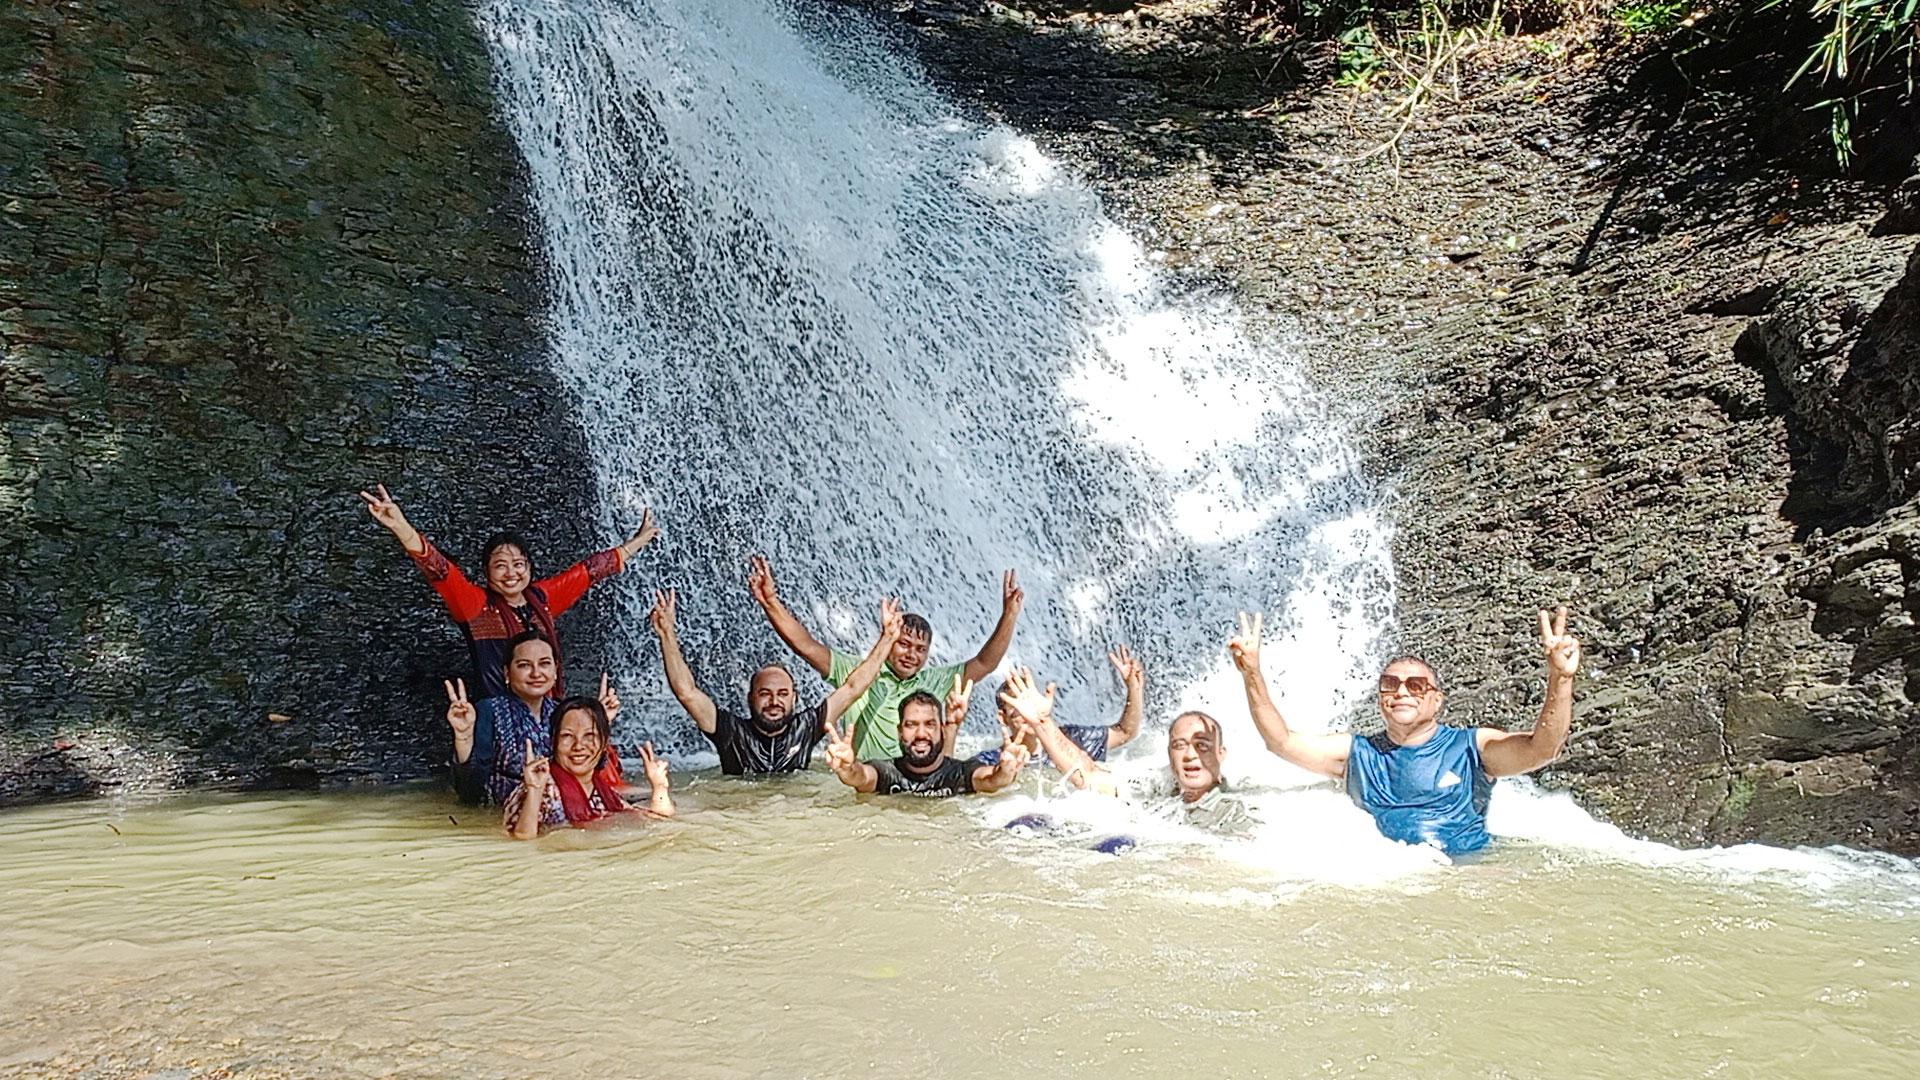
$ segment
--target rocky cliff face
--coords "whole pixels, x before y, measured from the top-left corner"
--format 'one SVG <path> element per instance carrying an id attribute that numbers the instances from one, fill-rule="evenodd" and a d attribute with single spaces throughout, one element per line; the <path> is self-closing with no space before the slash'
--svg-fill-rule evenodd
<path id="1" fill-rule="evenodd" d="M 1079 163 L 1108 200 L 1200 287 L 1224 287 L 1299 336 L 1320 381 L 1353 408 L 1369 468 L 1393 494 L 1402 645 L 1434 658 L 1450 682 L 1453 721 L 1525 726 L 1537 711 L 1542 680 L 1532 609 L 1567 602 L 1590 654 L 1568 752 L 1542 779 L 1632 831 L 1678 842 L 1842 843 L 1920 852 L 1920 643 L 1916 642 L 1915 392 L 1920 370 L 1914 181 L 1898 186 L 1837 178 L 1821 134 L 1778 100 L 1786 66 L 1763 39 L 1694 49 L 1693 72 L 1582 32 L 1488 46 L 1461 64 L 1426 109 L 1407 117 L 1396 85 L 1370 95 L 1330 90 L 1332 54 L 1249 38 L 1230 5 L 1188 0 L 1081 7 L 916 0 L 875 4 L 949 86 Z"/>
<path id="2" fill-rule="evenodd" d="M 218 778 L 291 783 L 353 775 L 417 775 L 444 750 L 432 697 L 465 655 L 419 575 L 355 504 L 354 489 L 385 479 L 426 531 L 469 560 L 490 525 L 515 524 L 530 534 L 549 566 L 602 541 L 573 418 L 543 369 L 534 323 L 537 295 L 512 143 L 490 114 L 488 56 L 458 0 L 219 4 L 110 0 L 82 5 L 24 0 L 0 12 L 0 564 L 0 799 Z M 576 651 L 591 653 L 592 613 L 569 617 Z"/>

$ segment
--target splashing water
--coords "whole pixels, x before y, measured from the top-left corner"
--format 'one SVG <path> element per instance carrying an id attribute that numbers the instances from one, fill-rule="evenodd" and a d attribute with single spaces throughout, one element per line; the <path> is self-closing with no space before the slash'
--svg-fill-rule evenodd
<path id="1" fill-rule="evenodd" d="M 1017 568 L 1028 596 L 1013 656 L 1060 684 L 1063 717 L 1117 715 L 1121 696 L 1101 654 L 1109 642 L 1129 641 L 1150 664 L 1156 714 L 1193 697 L 1220 668 L 1234 610 L 1269 610 L 1278 680 L 1302 714 L 1333 716 L 1364 678 L 1392 612 L 1386 532 L 1341 431 L 1281 340 L 1256 333 L 1225 300 L 1175 289 L 1082 184 L 1015 132 L 967 119 L 859 17 L 760 0 L 634 3 L 492 0 L 480 15 L 497 60 L 502 103 L 529 165 L 552 298 L 547 324 L 555 366 L 579 402 L 613 530 L 651 503 L 668 526 L 660 581 L 681 586 L 685 638 L 704 644 L 693 663 L 719 701 L 740 700 L 749 670 L 783 654 L 741 586 L 747 555 L 768 552 L 788 602 L 830 644 L 864 652 L 880 595 L 897 592 L 935 624 L 935 661 L 969 657 L 998 615 L 998 570 Z M 629 679 L 660 690 L 637 583 L 628 582 L 620 647 Z M 692 749 L 684 719 L 663 710 L 640 722 Z M 977 707 L 973 731 L 994 727 Z"/>
<path id="2" fill-rule="evenodd" d="M 1248 787 L 1265 826 L 1252 840 L 1211 844 L 1222 855 L 1288 884 L 1419 885 L 1445 857 L 1385 840 L 1344 797 L 1264 752 L 1222 648 L 1235 610 L 1267 611 L 1267 672 L 1284 714 L 1305 729 L 1322 728 L 1364 701 L 1393 616 L 1389 529 L 1336 416 L 1304 380 L 1283 333 L 1253 325 L 1224 298 L 1172 282 L 1086 188 L 1021 134 L 965 116 L 860 15 L 768 0 L 488 0 L 477 16 L 494 54 L 500 100 L 528 165 L 547 274 L 551 360 L 578 404 L 603 490 L 605 528 L 627 528 L 651 504 L 669 529 L 644 571 L 622 577 L 621 683 L 641 687 L 627 719 L 690 765 L 712 760 L 666 693 L 645 628 L 643 582 L 681 587 L 683 636 L 705 687 L 737 708 L 750 670 L 786 654 L 744 592 L 745 557 L 771 555 L 786 599 L 825 641 L 855 652 L 870 644 L 877 598 L 897 592 L 936 626 L 935 662 L 969 657 L 997 617 L 999 568 L 1017 567 L 1029 596 L 1012 657 L 1060 684 L 1062 719 L 1093 723 L 1117 715 L 1122 697 L 1101 656 L 1109 641 L 1130 642 L 1150 666 L 1149 729 L 1115 764 L 1121 772 L 1164 768 L 1161 731 L 1179 709 L 1204 708 L 1223 722 L 1230 775 Z M 1695 854 L 1631 839 L 1560 797 L 1509 780 L 1498 785 L 1489 826 L 1497 835 L 1550 843 L 1577 857 L 1745 878 L 1778 875 L 1815 883 L 1869 877 L 1901 898 L 1920 896 L 1914 868 L 1841 853 L 1743 847 Z M 1089 795 L 1064 798 L 1038 774 L 976 812 L 994 826 L 1039 807 L 1082 831 L 1211 843 Z M 969 743 L 992 738 L 991 712 L 978 697 Z"/>

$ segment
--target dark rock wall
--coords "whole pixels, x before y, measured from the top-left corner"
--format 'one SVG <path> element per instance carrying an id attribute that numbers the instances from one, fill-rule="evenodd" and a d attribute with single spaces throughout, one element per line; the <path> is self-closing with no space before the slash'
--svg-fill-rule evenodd
<path id="1" fill-rule="evenodd" d="M 1532 610 L 1564 601 L 1588 650 L 1569 749 L 1539 780 L 1635 833 L 1678 842 L 1842 843 L 1920 853 L 1920 559 L 1916 417 L 1920 412 L 1919 176 L 1891 187 L 1837 175 L 1819 122 L 1780 95 L 1794 64 L 1758 23 L 1673 55 L 1592 28 L 1479 49 L 1416 116 L 1398 109 L 1406 91 L 1389 79 L 1372 95 L 1333 89 L 1334 50 L 1250 33 L 1226 5 L 1194 0 L 1141 2 L 1110 18 L 1079 5 L 993 5 L 970 0 L 874 0 L 942 81 L 983 111 L 1023 127 L 1075 164 L 1178 274 L 1237 294 L 1251 314 L 1291 328 L 1316 379 L 1349 408 L 1361 452 L 1392 508 L 1401 646 L 1433 658 L 1451 685 L 1451 721 L 1523 728 L 1537 716 L 1544 677 Z"/>
<path id="2" fill-rule="evenodd" d="M 0 15 L 0 566 L 0 799 L 224 779 L 297 782 L 361 775 L 416 775 L 443 752 L 436 679 L 464 661 L 456 636 L 409 562 L 358 506 L 353 490 L 384 478 L 422 528 L 469 561 L 491 522 L 517 525 L 532 535 L 548 566 L 607 538 L 590 535 L 595 509 L 574 419 L 543 366 L 534 315 L 538 299 L 515 149 L 492 115 L 486 51 L 458 0 L 365 0 L 351 3 L 14 0 Z M 590 655 L 594 612 L 569 617 L 576 653 Z"/>

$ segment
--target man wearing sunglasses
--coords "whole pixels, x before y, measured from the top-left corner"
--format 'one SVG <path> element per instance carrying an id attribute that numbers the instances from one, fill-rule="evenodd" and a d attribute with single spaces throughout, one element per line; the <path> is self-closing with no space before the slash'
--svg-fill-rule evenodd
<path id="1" fill-rule="evenodd" d="M 1456 728 L 1437 723 L 1445 694 L 1432 665 L 1415 656 L 1398 656 L 1385 666 L 1379 681 L 1379 705 L 1387 730 L 1371 736 L 1302 733 L 1290 729 L 1273 702 L 1260 667 L 1261 616 L 1241 614 L 1239 635 L 1229 641 L 1229 649 L 1242 676 L 1253 721 L 1271 751 L 1304 769 L 1343 780 L 1353 801 L 1372 815 L 1384 836 L 1407 843 L 1436 845 L 1452 856 L 1479 850 L 1491 842 L 1484 825 L 1493 778 L 1529 773 L 1550 763 L 1564 746 L 1571 725 L 1573 681 L 1581 658 L 1579 642 L 1566 631 L 1567 609 L 1559 606 L 1553 613 L 1539 612 L 1540 638 L 1548 669 L 1545 703 L 1532 731 L 1509 732 L 1494 728 Z"/>

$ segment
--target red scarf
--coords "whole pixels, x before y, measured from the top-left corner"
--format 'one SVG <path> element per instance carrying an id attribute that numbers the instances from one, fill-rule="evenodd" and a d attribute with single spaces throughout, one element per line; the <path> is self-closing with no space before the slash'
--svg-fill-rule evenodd
<path id="1" fill-rule="evenodd" d="M 592 776 L 593 785 L 606 809 L 604 814 L 594 811 L 591 806 L 588 795 L 574 776 L 562 768 L 554 768 L 551 774 L 569 824 L 578 827 L 602 817 L 629 809 L 620 796 L 618 775 L 609 762 L 603 762 Z"/>

